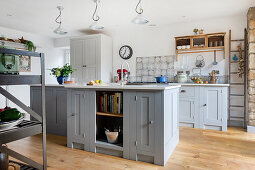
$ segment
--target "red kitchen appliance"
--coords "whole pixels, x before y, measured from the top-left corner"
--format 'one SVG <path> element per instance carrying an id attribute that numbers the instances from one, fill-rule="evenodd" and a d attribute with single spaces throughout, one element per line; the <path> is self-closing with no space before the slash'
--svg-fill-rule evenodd
<path id="1" fill-rule="evenodd" d="M 118 68 L 117 73 L 119 77 L 119 82 L 121 79 L 121 69 L 119 69 Z M 128 73 L 129 72 L 125 69 L 123 69 L 123 76 L 126 77 L 126 76 Z"/>

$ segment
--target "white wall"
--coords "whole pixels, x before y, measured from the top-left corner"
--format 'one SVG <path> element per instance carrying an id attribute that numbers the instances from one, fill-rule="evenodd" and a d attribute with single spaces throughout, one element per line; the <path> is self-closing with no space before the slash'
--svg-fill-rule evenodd
<path id="1" fill-rule="evenodd" d="M 113 38 L 113 73 L 115 74 L 117 69 L 120 68 L 120 65 L 123 60 L 119 57 L 119 48 L 123 45 L 129 45 L 133 48 L 134 52 L 133 57 L 127 61 L 130 63 L 131 71 L 131 75 L 135 75 L 136 57 L 159 56 L 175 54 L 175 42 L 174 37 L 178 36 L 191 35 L 194 28 L 203 28 L 206 33 L 223 32 L 227 32 L 227 41 L 228 39 L 228 33 L 230 28 L 232 31 L 232 37 L 237 39 L 239 38 L 243 38 L 244 34 L 244 29 L 246 26 L 246 16 L 233 16 L 231 17 L 217 18 L 213 19 L 201 20 L 193 22 L 181 23 L 177 23 L 172 25 L 158 26 L 157 27 L 141 26 L 138 25 L 135 29 L 130 30 L 130 29 L 115 30 L 110 33 Z M 223 52 L 217 52 L 217 59 L 219 64 L 213 67 L 211 63 L 212 63 L 213 59 L 213 53 L 201 53 L 205 58 L 207 64 L 206 68 L 203 72 L 204 75 L 208 75 L 208 74 L 212 69 L 216 69 L 220 70 L 220 75 L 227 75 L 228 71 L 227 69 L 228 67 L 227 59 L 223 61 Z M 192 68 L 194 67 L 195 58 L 198 54 L 191 54 L 184 56 L 186 62 L 186 56 L 188 57 L 188 66 Z M 174 64 L 177 70 L 180 69 L 180 64 L 183 60 L 182 61 L 183 56 L 181 54 L 179 57 L 179 62 Z M 226 46 L 228 51 L 228 40 Z M 228 59 L 228 53 L 226 55 Z"/>
<path id="2" fill-rule="evenodd" d="M 228 55 L 229 57 L 228 48 L 228 33 L 231 28 L 232 32 L 232 39 L 238 39 L 243 38 L 244 34 L 244 29 L 246 26 L 246 15 L 239 15 L 237 16 L 215 18 L 204 20 L 200 20 L 192 22 L 178 23 L 170 25 L 159 26 L 153 27 L 137 25 L 134 29 L 117 29 L 113 30 L 105 32 L 105 33 L 113 38 L 113 75 L 115 75 L 117 69 L 119 69 L 123 59 L 120 58 L 119 54 L 119 50 L 121 46 L 126 45 L 130 45 L 133 49 L 134 53 L 132 58 L 126 61 L 129 63 L 131 71 L 131 75 L 136 76 L 136 57 L 160 56 L 169 55 L 175 55 L 175 41 L 174 37 L 178 36 L 191 35 L 193 34 L 193 28 L 203 28 L 205 33 L 225 32 L 227 33 L 226 38 L 226 49 L 227 47 L 226 59 L 223 59 L 223 52 L 217 52 L 217 59 L 218 65 L 214 66 L 212 65 L 214 53 L 200 53 L 205 57 L 206 66 L 202 70 L 202 75 L 207 75 L 211 70 L 215 69 L 220 71 L 220 75 L 228 75 Z M 179 55 L 179 59 L 178 62 L 175 62 L 175 73 L 177 70 L 181 70 L 181 63 L 190 70 L 194 67 L 195 60 L 198 54 L 193 54 Z M 60 47 L 66 47 L 70 46 L 69 42 L 69 38 L 55 39 L 55 46 Z"/>
<path id="3" fill-rule="evenodd" d="M 24 39 L 26 39 L 32 41 L 37 47 L 37 52 L 41 52 L 45 53 L 45 57 L 46 79 L 46 83 L 49 84 L 57 84 L 57 82 L 55 78 L 51 75 L 50 74 L 49 68 L 61 66 L 64 64 L 64 53 L 63 49 L 59 49 L 54 47 L 54 40 L 50 38 L 46 37 L 39 36 L 37 35 L 19 31 L 17 30 L 10 29 L 8 28 L 0 27 L 0 32 L 1 36 L 3 36 L 14 39 L 21 38 L 23 35 Z M 9 88 L 10 92 L 27 105 L 29 106 L 30 104 L 30 90 L 29 86 L 25 85 L 21 85 L 23 86 L 9 86 Z M 31 64 L 31 72 L 27 72 L 27 73 L 22 72 L 19 74 L 36 74 L 34 75 L 40 74 L 40 60 L 41 59 L 32 57 Z M 1 94 L 0 97 L 0 107 L 5 107 L 5 100 Z M 15 106 L 12 103 L 11 106 Z"/>

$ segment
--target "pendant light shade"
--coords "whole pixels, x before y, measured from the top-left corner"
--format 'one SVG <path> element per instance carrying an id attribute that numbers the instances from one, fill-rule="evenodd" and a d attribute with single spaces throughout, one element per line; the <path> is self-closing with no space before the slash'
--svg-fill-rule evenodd
<path id="1" fill-rule="evenodd" d="M 59 24 L 59 25 L 53 32 L 59 35 L 63 35 L 67 34 L 67 30 L 66 32 L 62 27 L 62 22 L 61 18 L 62 12 L 64 8 L 61 6 L 57 6 L 58 11 L 59 9 L 59 14 L 57 18 L 56 17 L 55 22 Z"/>
<path id="2" fill-rule="evenodd" d="M 147 24 L 149 22 L 143 15 L 139 14 L 131 21 L 135 24 Z"/>
<path id="3" fill-rule="evenodd" d="M 104 28 L 101 24 L 100 26 L 100 21 L 99 23 L 100 18 L 97 13 L 98 11 L 98 5 L 100 1 L 101 0 L 92 0 L 94 1 L 96 5 L 95 10 L 92 17 L 92 18 L 94 22 L 88 27 L 92 30 L 103 30 Z"/>
<path id="4" fill-rule="evenodd" d="M 146 24 L 150 21 L 148 20 L 142 15 L 143 11 L 143 8 L 141 6 L 141 0 L 139 0 L 139 1 L 135 9 L 136 13 L 138 14 L 132 21 L 132 23 L 137 24 Z M 139 11 L 138 9 L 139 7 Z"/>
<path id="5" fill-rule="evenodd" d="M 62 27 L 60 23 L 59 27 L 54 30 L 54 34 L 55 33 L 59 35 L 63 35 L 67 34 L 67 30 L 66 32 Z"/>
<path id="6" fill-rule="evenodd" d="M 99 21 L 94 21 L 90 26 L 89 28 L 92 30 L 103 30 L 104 28 L 104 27 L 100 25 Z"/>

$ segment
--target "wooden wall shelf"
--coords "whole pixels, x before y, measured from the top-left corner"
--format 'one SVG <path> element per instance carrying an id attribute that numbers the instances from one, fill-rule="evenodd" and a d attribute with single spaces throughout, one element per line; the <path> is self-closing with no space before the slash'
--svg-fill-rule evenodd
<path id="1" fill-rule="evenodd" d="M 108 113 L 102 112 L 96 112 L 96 115 L 106 116 L 115 117 L 123 117 L 123 114 L 110 113 L 106 112 Z"/>
<path id="2" fill-rule="evenodd" d="M 224 32 L 221 32 L 217 33 L 203 34 L 193 35 L 187 36 L 175 37 L 175 45 L 176 57 L 176 61 L 178 61 L 178 55 L 181 54 L 197 53 L 206 52 L 223 51 L 224 53 L 224 59 L 226 54 L 225 49 L 226 42 L 225 37 L 226 33 Z"/>

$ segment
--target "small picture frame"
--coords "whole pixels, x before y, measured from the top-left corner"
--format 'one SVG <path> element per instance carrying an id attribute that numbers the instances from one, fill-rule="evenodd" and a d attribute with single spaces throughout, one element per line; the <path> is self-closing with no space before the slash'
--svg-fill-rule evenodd
<path id="1" fill-rule="evenodd" d="M 20 56 L 19 61 L 19 71 L 22 72 L 31 72 L 31 56 Z"/>

